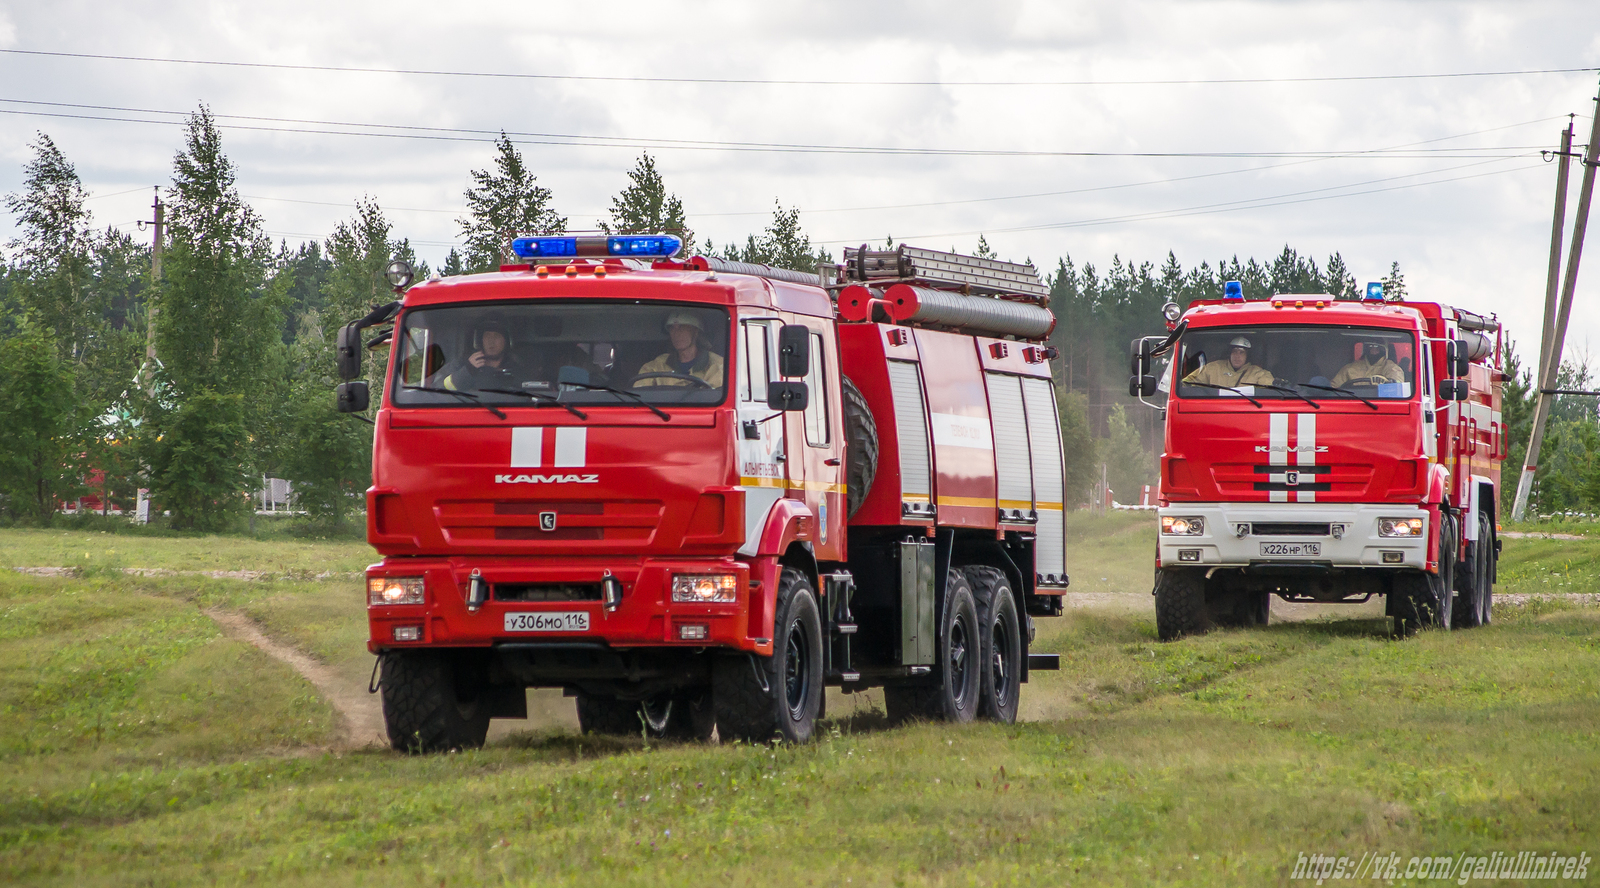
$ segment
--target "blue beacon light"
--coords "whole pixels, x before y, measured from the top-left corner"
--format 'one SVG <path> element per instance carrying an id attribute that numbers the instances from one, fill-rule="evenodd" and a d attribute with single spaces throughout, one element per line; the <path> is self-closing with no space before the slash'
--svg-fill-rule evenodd
<path id="1" fill-rule="evenodd" d="M 1224 289 L 1224 299 L 1243 299 L 1242 283 L 1238 281 L 1226 281 Z"/>
<path id="2" fill-rule="evenodd" d="M 1381 302 L 1385 300 L 1384 291 L 1384 287 L 1382 282 L 1369 282 L 1366 287 L 1364 301 L 1376 301 Z"/>
<path id="3" fill-rule="evenodd" d="M 517 256 L 525 259 L 568 258 L 669 258 L 682 248 L 682 238 L 670 235 L 626 235 L 622 236 L 548 236 L 515 238 L 512 243 L 512 250 Z"/>

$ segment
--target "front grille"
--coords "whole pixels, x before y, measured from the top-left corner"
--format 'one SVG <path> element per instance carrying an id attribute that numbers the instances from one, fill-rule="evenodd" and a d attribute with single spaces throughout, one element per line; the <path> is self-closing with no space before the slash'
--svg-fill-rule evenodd
<path id="1" fill-rule="evenodd" d="M 601 601 L 601 588 L 599 583 L 557 583 L 501 584 L 497 583 L 492 586 L 493 599 L 497 601 L 527 602 Z"/>
<path id="2" fill-rule="evenodd" d="M 1328 536 L 1330 532 L 1330 525 L 1326 523 L 1257 522 L 1251 524 L 1251 532 L 1256 535 L 1273 536 Z"/>

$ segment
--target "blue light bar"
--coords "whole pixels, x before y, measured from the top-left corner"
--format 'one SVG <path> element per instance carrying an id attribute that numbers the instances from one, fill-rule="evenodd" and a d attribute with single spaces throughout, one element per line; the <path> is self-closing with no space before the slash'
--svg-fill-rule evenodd
<path id="1" fill-rule="evenodd" d="M 683 246 L 682 238 L 672 235 L 655 234 L 649 235 L 597 236 L 549 236 L 516 238 L 512 243 L 512 250 L 519 257 L 526 259 L 605 258 L 667 258 L 676 254 Z"/>
<path id="2" fill-rule="evenodd" d="M 1366 287 L 1365 298 L 1366 301 L 1385 301 L 1383 282 L 1369 282 Z"/>
<path id="3" fill-rule="evenodd" d="M 1243 299 L 1242 283 L 1238 281 L 1227 281 L 1225 285 L 1224 299 Z"/>

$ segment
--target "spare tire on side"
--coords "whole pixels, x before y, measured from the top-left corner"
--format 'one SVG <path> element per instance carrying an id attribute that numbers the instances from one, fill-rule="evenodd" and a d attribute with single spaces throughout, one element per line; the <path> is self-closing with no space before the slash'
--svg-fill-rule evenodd
<path id="1" fill-rule="evenodd" d="M 879 439 L 874 418 L 863 395 L 848 377 L 843 377 L 842 384 L 846 445 L 847 515 L 853 517 L 865 499 L 874 481 L 879 459 Z"/>

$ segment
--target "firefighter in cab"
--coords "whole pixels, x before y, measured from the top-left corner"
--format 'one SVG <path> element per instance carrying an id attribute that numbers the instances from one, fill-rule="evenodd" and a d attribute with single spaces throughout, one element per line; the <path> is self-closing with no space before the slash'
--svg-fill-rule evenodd
<path id="1" fill-rule="evenodd" d="M 1403 368 L 1388 358 L 1386 346 L 1381 342 L 1365 342 L 1363 358 L 1349 363 L 1338 372 L 1330 383 L 1334 387 L 1341 387 L 1351 383 L 1365 385 L 1377 385 L 1381 383 L 1398 383 L 1407 381 Z"/>
<path id="2" fill-rule="evenodd" d="M 1235 387 L 1241 385 L 1273 385 L 1273 374 L 1249 361 L 1250 340 L 1242 335 L 1231 339 L 1228 361 L 1209 361 L 1186 376 L 1182 382 L 1225 387 Z"/>
<path id="3" fill-rule="evenodd" d="M 706 347 L 702 321 L 696 314 L 686 311 L 677 311 L 669 315 L 664 326 L 672 350 L 641 366 L 635 387 L 663 385 L 680 386 L 694 384 L 707 388 L 721 388 L 724 377 L 724 359 Z"/>

